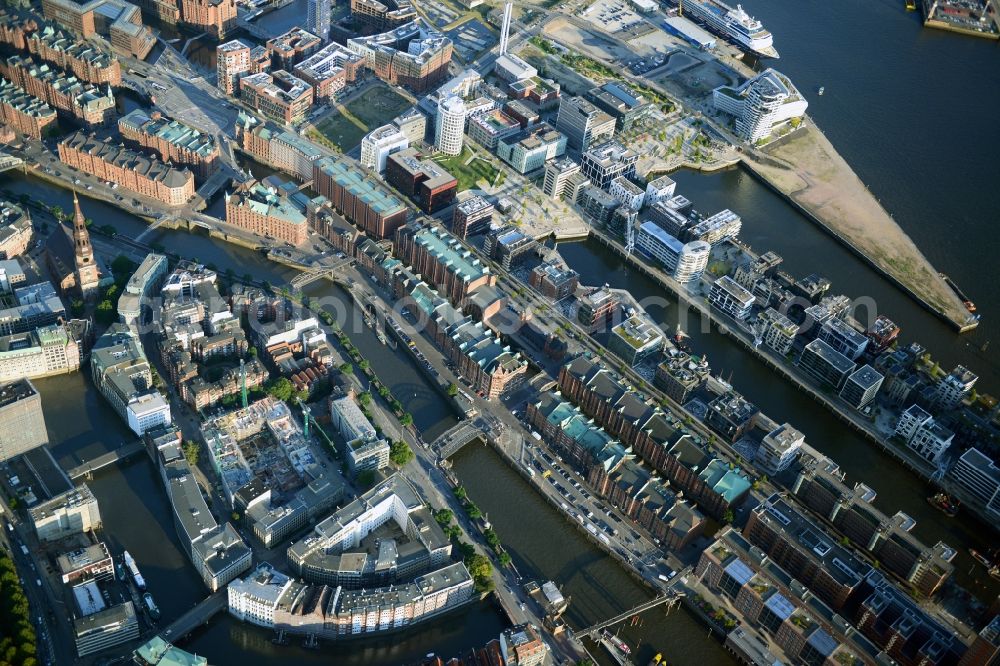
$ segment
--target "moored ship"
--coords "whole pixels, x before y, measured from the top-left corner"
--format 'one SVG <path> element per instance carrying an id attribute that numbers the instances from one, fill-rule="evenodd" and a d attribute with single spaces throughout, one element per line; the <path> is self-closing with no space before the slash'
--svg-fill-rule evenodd
<path id="1" fill-rule="evenodd" d="M 680 0 L 680 6 L 684 16 L 701 22 L 710 30 L 730 40 L 740 47 L 760 56 L 768 58 L 778 58 L 779 54 L 774 47 L 772 34 L 764 28 L 760 21 L 752 17 L 738 3 L 735 9 L 720 0 Z"/>
<path id="2" fill-rule="evenodd" d="M 127 550 L 124 553 L 124 562 L 126 567 L 130 573 L 136 586 L 141 590 L 144 590 L 146 586 L 144 579 L 140 573 L 135 561 Z"/>
<path id="3" fill-rule="evenodd" d="M 944 493 L 940 492 L 927 498 L 928 503 L 935 508 L 944 513 L 949 517 L 954 517 L 958 512 L 961 503 L 955 499 Z"/>
<path id="4" fill-rule="evenodd" d="M 157 621 L 160 617 L 160 612 L 153 599 L 152 595 L 147 591 L 143 596 L 143 600 L 146 606 L 152 620 Z"/>

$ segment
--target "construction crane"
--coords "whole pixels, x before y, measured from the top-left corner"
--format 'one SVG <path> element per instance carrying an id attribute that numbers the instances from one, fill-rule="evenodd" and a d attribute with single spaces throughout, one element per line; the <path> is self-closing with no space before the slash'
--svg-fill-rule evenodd
<path id="1" fill-rule="evenodd" d="M 246 381 L 246 374 L 245 363 L 243 359 L 240 360 L 240 380 L 241 400 L 242 406 L 244 409 L 248 407 L 248 393 Z"/>
<path id="2" fill-rule="evenodd" d="M 309 436 L 310 412 L 305 402 L 301 402 L 300 405 L 302 409 L 303 416 L 304 430 L 304 435 L 307 439 Z"/>

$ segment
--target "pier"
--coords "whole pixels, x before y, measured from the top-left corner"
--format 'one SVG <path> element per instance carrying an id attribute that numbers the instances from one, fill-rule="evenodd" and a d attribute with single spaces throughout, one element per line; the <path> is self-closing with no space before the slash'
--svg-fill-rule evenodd
<path id="1" fill-rule="evenodd" d="M 124 445 L 68 470 L 66 475 L 73 481 L 83 477 L 90 478 L 94 472 L 121 461 L 128 460 L 146 449 L 141 440 Z"/>
<path id="2" fill-rule="evenodd" d="M 175 643 L 185 637 L 196 628 L 208 622 L 213 617 L 227 608 L 227 589 L 223 588 L 207 597 L 168 626 L 158 635 L 165 641 Z"/>

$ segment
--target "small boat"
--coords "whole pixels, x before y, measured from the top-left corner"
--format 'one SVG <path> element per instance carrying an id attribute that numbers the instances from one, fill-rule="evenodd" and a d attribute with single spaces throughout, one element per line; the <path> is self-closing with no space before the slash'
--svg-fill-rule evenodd
<path id="1" fill-rule="evenodd" d="M 824 86 L 820 86 L 818 90 L 818 95 L 820 96 L 824 95 L 825 91 L 825 87 Z"/>
<path id="2" fill-rule="evenodd" d="M 631 655 L 631 648 L 621 639 L 617 636 L 604 629 L 603 638 L 614 647 L 625 655 Z"/>
<path id="3" fill-rule="evenodd" d="M 377 331 L 376 334 L 378 340 L 381 344 L 386 345 L 387 343 L 386 339 L 384 335 L 381 331 Z"/>
<path id="4" fill-rule="evenodd" d="M 989 558 L 978 551 L 976 549 L 970 548 L 969 553 L 975 560 L 984 566 L 988 569 L 996 568 L 996 565 Z"/>
<path id="5" fill-rule="evenodd" d="M 137 588 L 144 590 L 146 586 L 144 579 L 140 573 L 135 561 L 128 551 L 124 551 L 123 559 L 125 565 L 131 574 Z"/>
<path id="6" fill-rule="evenodd" d="M 905 7 L 907 11 L 915 11 L 916 9 L 916 0 L 905 0 Z"/>
<path id="7" fill-rule="evenodd" d="M 148 592 L 143 594 L 143 600 L 146 606 L 150 616 L 154 621 L 158 621 L 161 614 L 153 599 L 152 595 Z"/>
<path id="8" fill-rule="evenodd" d="M 647 666 L 660 666 L 664 663 L 661 653 L 657 653 L 649 663 Z"/>
<path id="9" fill-rule="evenodd" d="M 949 517 L 954 517 L 958 512 L 961 502 L 942 492 L 940 492 L 927 498 L 929 504 Z"/>
<path id="10" fill-rule="evenodd" d="M 124 581 L 125 579 L 125 573 L 123 568 L 120 563 L 116 565 L 116 573 L 119 580 Z"/>

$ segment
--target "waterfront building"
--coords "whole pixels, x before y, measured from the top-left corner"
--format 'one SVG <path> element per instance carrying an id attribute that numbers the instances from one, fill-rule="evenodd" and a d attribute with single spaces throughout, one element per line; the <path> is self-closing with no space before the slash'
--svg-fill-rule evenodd
<path id="1" fill-rule="evenodd" d="M 320 49 L 323 41 L 320 37 L 300 27 L 296 26 L 279 36 L 267 40 L 266 45 L 271 58 L 272 66 L 276 69 L 290 71 L 300 62 Z"/>
<path id="2" fill-rule="evenodd" d="M 418 18 L 381 34 L 348 39 L 347 46 L 350 51 L 364 58 L 365 65 L 380 79 L 388 83 L 405 87 L 416 93 L 424 93 L 436 86 L 447 77 L 453 51 L 453 42 L 446 36 L 428 26 Z M 376 0 L 353 0 L 359 2 L 383 5 Z"/>
<path id="3" fill-rule="evenodd" d="M 184 651 L 168 643 L 158 636 L 154 636 L 150 640 L 137 648 L 132 655 L 134 661 L 141 666 L 208 666 L 207 659 Z"/>
<path id="4" fill-rule="evenodd" d="M 755 465 L 763 472 L 773 477 L 775 475 L 788 468 L 795 460 L 805 442 L 804 435 L 789 424 L 785 423 L 772 430 L 763 438 L 754 458 Z"/>
<path id="5" fill-rule="evenodd" d="M 731 527 L 726 527 L 716 535 L 716 540 L 703 550 L 694 571 L 700 583 L 726 601 L 727 608 L 738 614 L 737 627 L 727 636 L 726 647 L 745 663 L 865 664 L 878 662 L 881 650 L 855 631 L 835 609 L 814 595 L 802 592 L 802 587 L 783 566 L 769 558 L 760 556 L 760 551 L 742 535 Z"/>
<path id="6" fill-rule="evenodd" d="M 7 382 L 23 378 L 40 378 L 78 370 L 81 363 L 83 340 L 78 340 L 78 329 L 87 325 L 83 320 L 75 320 L 69 324 L 55 324 L 39 327 L 27 332 L 0 337 L 0 382 Z"/>
<path id="7" fill-rule="evenodd" d="M 240 97 L 245 104 L 265 116 L 288 125 L 297 124 L 305 120 L 314 100 L 313 87 L 303 80 L 284 70 L 278 70 L 270 73 L 263 72 L 255 74 L 250 74 L 239 79 Z"/>
<path id="8" fill-rule="evenodd" d="M 98 35 L 108 40 L 113 51 L 122 56 L 144 60 L 155 45 L 156 39 L 151 29 L 143 24 L 140 7 L 120 0 L 89 0 L 85 2 L 77 2 L 73 0 L 42 0 L 42 12 L 45 18 L 63 26 L 85 39 Z"/>
<path id="9" fill-rule="evenodd" d="M 599 143 L 603 140 L 610 139 L 614 134 L 616 122 L 614 118 L 600 109 L 591 102 L 581 97 L 563 97 L 560 101 L 556 124 L 556 128 L 565 135 L 569 146 L 582 152 L 587 151 L 591 146 Z"/>
<path id="10" fill-rule="evenodd" d="M 138 143 L 141 147 L 153 150 L 164 162 L 173 162 L 190 166 L 197 176 L 204 179 L 211 175 L 217 167 L 220 152 L 215 137 L 183 123 L 167 118 L 157 111 L 147 114 L 143 109 L 136 109 L 118 120 L 118 127 L 122 138 Z"/>
<path id="11" fill-rule="evenodd" d="M 364 72 L 364 58 L 350 51 L 344 45 L 332 42 L 296 65 L 294 69 L 295 74 L 313 86 L 316 103 L 329 102 L 348 85 L 355 83 Z"/>
<path id="12" fill-rule="evenodd" d="M 218 38 L 222 38 L 235 28 L 237 19 L 237 6 L 235 0 L 179 0 L 181 22 L 198 30 L 202 30 Z"/>
<path id="13" fill-rule="evenodd" d="M 901 330 L 893 321 L 884 315 L 879 315 L 873 324 L 864 334 L 869 338 L 870 344 L 869 349 L 877 354 L 889 348 L 896 341 Z"/>
<path id="14" fill-rule="evenodd" d="M 1000 470 L 993 460 L 976 448 L 972 446 L 960 456 L 948 473 L 951 480 L 975 498 L 983 502 L 985 509 L 983 516 L 990 520 L 1000 519 Z"/>
<path id="15" fill-rule="evenodd" d="M 638 156 L 635 152 L 616 141 L 606 141 L 599 144 L 595 144 L 583 153 L 581 167 L 584 174 L 594 185 L 604 190 L 608 189 L 612 181 L 619 177 L 630 178 L 634 177 Z"/>
<path id="16" fill-rule="evenodd" d="M 101 139 L 78 130 L 58 143 L 59 159 L 66 165 L 119 185 L 135 194 L 154 199 L 166 205 L 176 206 L 186 204 L 195 194 L 194 176 L 190 170 L 178 168 L 124 147 L 110 138 Z"/>
<path id="17" fill-rule="evenodd" d="M 416 203 L 420 209 L 429 214 L 437 211 L 451 204 L 457 192 L 458 180 L 433 160 L 423 158 L 420 152 L 413 148 L 407 148 L 388 155 L 386 162 L 385 177 L 387 182 Z"/>
<path id="18" fill-rule="evenodd" d="M 579 284 L 579 274 L 574 270 L 562 265 L 557 265 L 550 262 L 545 262 L 533 268 L 529 277 L 529 284 L 545 296 L 555 302 L 574 294 Z"/>
<path id="19" fill-rule="evenodd" d="M 930 419 L 918 427 L 907 443 L 908 447 L 914 451 L 922 458 L 933 464 L 938 464 L 943 454 L 949 447 L 954 437 L 954 433 L 934 420 Z"/>
<path id="20" fill-rule="evenodd" d="M 545 166 L 547 162 L 564 155 L 566 147 L 566 137 L 546 123 L 541 123 L 498 139 L 496 146 L 497 156 L 521 174 L 525 174 Z"/>
<path id="21" fill-rule="evenodd" d="M 131 327 L 137 325 L 141 318 L 144 303 L 149 308 L 148 301 L 159 288 L 167 272 L 168 262 L 165 255 L 149 252 L 129 279 L 118 301 L 118 311 L 121 322 Z"/>
<path id="22" fill-rule="evenodd" d="M 848 378 L 840 392 L 840 397 L 857 410 L 861 410 L 873 401 L 882 385 L 884 376 L 869 365 L 865 364 L 852 373 Z"/>
<path id="23" fill-rule="evenodd" d="M 649 405 L 620 377 L 602 365 L 599 361 L 580 355 L 564 365 L 559 373 L 558 386 L 563 396 L 579 405 L 581 412 L 647 462 L 687 498 L 693 501 L 707 514 L 717 519 L 723 517 L 730 507 L 741 502 L 749 491 L 751 484 L 745 473 L 702 449 L 676 421 L 656 407 Z M 600 487 L 608 470 L 603 467 L 595 467 L 587 479 L 594 488 Z"/>
<path id="24" fill-rule="evenodd" d="M 56 111 L 43 101 L 29 95 L 18 87 L 4 79 L 0 79 L 0 121 L 9 126 L 16 131 L 27 135 L 37 140 L 48 134 L 49 130 L 58 129 Z"/>
<path id="25" fill-rule="evenodd" d="M 388 442 L 380 437 L 358 405 L 352 395 L 330 399 L 331 423 L 339 432 L 345 443 L 347 463 L 352 475 L 356 476 L 360 471 L 367 470 L 376 471 L 388 467 L 390 450 Z"/>
<path id="26" fill-rule="evenodd" d="M 768 347 L 779 354 L 785 356 L 791 353 L 799 328 L 789 317 L 774 308 L 770 307 L 757 316 L 755 328 L 762 342 Z"/>
<path id="27" fill-rule="evenodd" d="M 864 352 L 868 343 L 868 338 L 848 324 L 845 320 L 838 318 L 833 318 L 826 321 L 820 329 L 818 337 L 836 351 L 847 357 L 852 361 L 856 361 Z"/>
<path id="28" fill-rule="evenodd" d="M 236 137 L 241 149 L 248 153 L 256 160 L 296 177 L 301 181 L 312 180 L 314 163 L 328 154 L 320 147 L 294 132 L 271 125 L 241 111 L 238 116 L 236 124 Z"/>
<path id="29" fill-rule="evenodd" d="M 92 580 L 110 580 L 115 578 L 115 569 L 113 560 L 104 542 L 99 542 L 61 554 L 56 557 L 56 568 L 63 584 L 75 586 L 80 583 Z"/>
<path id="30" fill-rule="evenodd" d="M 646 205 L 651 206 L 660 202 L 668 200 L 673 197 L 676 189 L 676 182 L 667 175 L 663 175 L 647 182 L 645 193 L 645 201 Z"/>
<path id="31" fill-rule="evenodd" d="M 492 152 L 496 152 L 498 142 L 520 132 L 520 124 L 497 108 L 485 113 L 475 114 L 467 120 L 467 129 L 469 137 Z"/>
<path id="32" fill-rule="evenodd" d="M 58 541 L 68 536 L 97 531 L 102 527 L 102 522 L 98 502 L 86 484 L 81 484 L 31 508 L 28 512 L 37 537 L 41 541 Z"/>
<path id="33" fill-rule="evenodd" d="M 743 320 L 747 318 L 755 301 L 754 296 L 728 276 L 724 276 L 713 282 L 708 299 L 710 304 L 725 314 L 737 320 Z"/>
<path id="34" fill-rule="evenodd" d="M 362 170 L 360 166 L 348 158 L 340 156 L 335 159 L 328 157 L 317 160 L 314 164 L 313 186 L 317 193 L 326 198 L 332 207 L 348 221 L 357 226 L 375 239 L 393 238 L 397 229 L 406 222 L 408 211 L 404 204 L 388 190 Z"/>
<path id="35" fill-rule="evenodd" d="M 738 238 L 742 225 L 741 218 L 728 208 L 686 228 L 684 232 L 684 238 L 689 241 L 700 240 L 715 245 L 723 241 Z"/>
<path id="36" fill-rule="evenodd" d="M 14 381 L 0 385 L 0 462 L 6 461 L 14 457 L 48 443 L 48 435 L 42 410 L 41 397 L 32 382 L 26 378 L 19 378 Z"/>
<path id="37" fill-rule="evenodd" d="M 608 344 L 608 349 L 617 355 L 629 365 L 633 367 L 640 364 L 648 358 L 658 355 L 664 347 L 665 337 L 659 327 L 644 315 L 635 314 L 612 328 Z"/>
<path id="38" fill-rule="evenodd" d="M 91 353 L 91 368 L 93 381 L 98 389 L 120 416 L 136 434 L 141 435 L 147 430 L 162 425 L 169 425 L 171 421 L 170 405 L 152 386 L 151 369 L 136 333 L 123 324 L 112 324 L 96 342 Z"/>
<path id="39" fill-rule="evenodd" d="M 78 656 L 82 657 L 105 650 L 111 647 L 132 641 L 139 637 L 139 623 L 132 601 L 126 601 L 120 604 L 107 608 L 101 603 L 101 610 L 72 619 L 72 631 Z"/>
<path id="40" fill-rule="evenodd" d="M 703 357 L 694 357 L 668 344 L 665 353 L 664 359 L 657 367 L 653 383 L 662 390 L 671 399 L 681 405 L 685 404 L 694 392 L 702 386 L 710 375 L 710 370 L 707 359 Z"/>
<path id="41" fill-rule="evenodd" d="M 279 600 L 295 583 L 289 577 L 275 569 L 270 563 L 262 562 L 246 577 L 234 580 L 227 585 L 227 607 L 230 614 L 241 621 L 273 629 L 275 612 Z"/>
<path id="42" fill-rule="evenodd" d="M 310 535 L 292 544 L 287 550 L 287 558 L 295 573 L 310 581 L 342 586 L 347 589 L 357 589 L 375 585 L 400 582 L 420 573 L 443 565 L 450 558 L 451 544 L 410 483 L 398 474 L 394 474 L 317 524 Z M 371 534 L 381 527 L 373 552 L 368 549 Z"/>
<path id="43" fill-rule="evenodd" d="M 427 130 L 427 116 L 416 107 L 412 107 L 398 116 L 392 121 L 408 139 L 411 145 L 420 142 L 424 141 Z"/>
<path id="44" fill-rule="evenodd" d="M 588 185 L 582 189 L 577 198 L 576 202 L 583 210 L 584 215 L 590 219 L 593 223 L 599 226 L 609 226 L 616 212 L 621 206 L 621 202 L 609 193 L 595 185 Z"/>
<path id="45" fill-rule="evenodd" d="M 961 365 L 957 365 L 951 372 L 943 377 L 937 382 L 935 394 L 935 406 L 942 411 L 948 411 L 957 408 L 965 399 L 969 395 L 979 377 Z"/>
<path id="46" fill-rule="evenodd" d="M 621 298 L 606 285 L 599 288 L 595 288 L 578 298 L 579 302 L 577 313 L 577 319 L 587 330 L 594 331 L 604 327 L 606 323 L 616 317 L 621 303 Z"/>
<path id="47" fill-rule="evenodd" d="M 963 656 L 958 666 L 973 666 L 977 664 L 987 664 L 996 662 L 1000 657 L 1000 615 L 997 615 L 979 631 L 972 644 Z"/>
<path id="48" fill-rule="evenodd" d="M 649 256 L 659 261 L 679 283 L 685 284 L 698 281 L 707 267 L 711 246 L 703 241 L 694 241 L 684 244 L 652 221 L 648 221 L 640 225 L 636 240 L 637 247 Z"/>
<path id="49" fill-rule="evenodd" d="M 525 410 L 525 419 L 541 437 L 572 465 L 581 469 L 584 476 L 590 478 L 592 471 L 598 469 L 606 471 L 600 475 L 602 479 L 611 471 L 617 469 L 631 452 L 602 428 L 591 422 L 578 407 L 565 400 L 557 393 L 547 392 L 533 402 L 529 402 Z"/>
<path id="50" fill-rule="evenodd" d="M 710 402 L 704 419 L 705 424 L 722 437 L 725 442 L 734 443 L 743 437 L 755 424 L 759 413 L 759 409 L 734 390 L 729 391 L 717 397 Z"/>
<path id="51" fill-rule="evenodd" d="M 239 185 L 232 194 L 226 194 L 226 223 L 248 230 L 259 236 L 269 237 L 298 246 L 306 242 L 308 234 L 308 228 L 305 215 L 290 199 L 284 189 L 267 186 L 255 180 L 249 180 Z"/>
<path id="52" fill-rule="evenodd" d="M 527 361 L 498 338 L 491 329 L 461 312 L 410 270 L 396 265 L 391 279 L 396 294 L 416 316 L 426 322 L 424 332 L 456 367 L 458 374 L 467 378 L 473 389 L 487 399 L 495 399 L 505 392 L 516 388 L 526 379 Z M 494 300 L 497 305 L 503 300 Z"/>
<path id="53" fill-rule="evenodd" d="M 12 84 L 30 96 L 72 117 L 81 124 L 92 126 L 109 126 L 116 116 L 115 99 L 110 84 L 104 89 L 71 75 L 47 63 L 39 63 L 30 57 L 17 55 L 0 59 L 0 74 Z"/>
<path id="54" fill-rule="evenodd" d="M 39 30 L 23 35 L 22 44 L 12 44 L 19 51 L 25 50 L 43 60 L 71 73 L 81 80 L 97 85 L 120 86 L 122 81 L 120 64 L 117 58 L 101 50 L 91 42 L 72 39 L 60 30 L 49 25 Z"/>
<path id="55" fill-rule="evenodd" d="M 587 99 L 599 108 L 615 118 L 617 129 L 621 131 L 629 131 L 635 123 L 646 116 L 653 109 L 653 105 L 640 94 L 634 92 L 625 84 L 618 82 L 608 82 L 601 86 L 591 89 L 587 94 Z"/>
<path id="56" fill-rule="evenodd" d="M 716 109 L 735 117 L 735 133 L 749 143 L 756 143 L 769 137 L 777 129 L 787 123 L 797 123 L 805 113 L 808 103 L 787 77 L 770 68 L 736 87 L 725 85 L 713 90 L 713 103 Z"/>
<path id="57" fill-rule="evenodd" d="M 306 24 L 312 33 L 316 35 L 321 41 L 326 41 L 329 36 L 332 5 L 331 0 L 309 0 L 307 4 L 307 15 Z"/>
<path id="58" fill-rule="evenodd" d="M 14 299 L 17 305 L 0 310 L 0 336 L 8 336 L 30 332 L 38 327 L 51 325 L 66 317 L 65 307 L 50 283 L 46 282 L 14 289 Z"/>
<path id="59" fill-rule="evenodd" d="M 931 547 L 924 544 L 911 533 L 914 523 L 912 518 L 900 511 L 890 517 L 877 509 L 872 503 L 876 495 L 872 489 L 860 483 L 851 488 L 844 483 L 844 477 L 835 463 L 813 452 L 802 452 L 796 465 L 797 474 L 790 490 L 800 503 L 829 523 L 854 545 L 866 551 L 870 557 L 878 560 L 882 571 L 891 574 L 928 597 L 933 596 L 953 573 L 956 550 L 941 541 Z"/>
<path id="60" fill-rule="evenodd" d="M 783 260 L 781 256 L 771 251 L 769 251 L 750 260 L 740 263 L 735 269 L 732 275 L 733 279 L 746 289 L 753 290 L 758 282 L 771 277 L 776 273 Z"/>
<path id="61" fill-rule="evenodd" d="M 848 378 L 856 369 L 856 364 L 847 357 L 838 352 L 823 340 L 817 339 L 806 345 L 798 361 L 798 367 L 805 373 L 821 385 L 828 386 L 839 392 L 843 388 Z"/>
<path id="62" fill-rule="evenodd" d="M 387 159 L 391 154 L 407 149 L 410 143 L 408 138 L 394 125 L 390 124 L 378 128 L 369 133 L 362 138 L 360 163 L 365 167 L 380 173 L 385 171 Z"/>
<path id="63" fill-rule="evenodd" d="M 523 260 L 525 256 L 537 247 L 537 242 L 512 225 L 503 225 L 493 229 L 488 233 L 483 246 L 483 253 L 496 262 L 505 269 L 509 270 Z"/>
<path id="64" fill-rule="evenodd" d="M 461 155 L 463 144 L 465 123 L 467 115 L 466 107 L 462 99 L 454 94 L 440 99 L 437 106 L 437 113 L 435 119 L 435 133 L 434 144 L 437 150 L 447 155 Z"/>
<path id="65" fill-rule="evenodd" d="M 687 230 L 695 224 L 694 220 L 688 217 L 682 212 L 671 204 L 674 199 L 662 200 L 650 205 L 649 214 L 650 220 L 659 226 L 670 235 L 679 239 L 687 237 Z"/>
<path id="66" fill-rule="evenodd" d="M 414 224 L 402 227 L 396 234 L 394 252 L 397 258 L 417 273 L 427 282 L 437 286 L 454 305 L 460 305 L 471 294 L 478 289 L 496 284 L 496 277 L 490 270 L 474 253 L 441 227 L 430 224 Z"/>
<path id="67" fill-rule="evenodd" d="M 34 238 L 34 231 L 31 217 L 26 208 L 5 200 L 0 200 L 0 260 L 11 260 L 27 251 L 29 246 Z"/>
<path id="68" fill-rule="evenodd" d="M 566 191 L 567 184 L 572 176 L 581 173 L 580 165 L 568 157 L 564 157 L 545 163 L 545 175 L 543 185 L 543 192 L 551 198 L 557 201 L 562 199 Z M 571 197 L 570 201 L 575 201 L 575 197 Z"/>
<path id="69" fill-rule="evenodd" d="M 489 230 L 495 206 L 482 196 L 474 195 L 461 201 L 454 208 L 450 231 L 457 237 L 464 240 L 471 236 L 482 234 Z"/>

